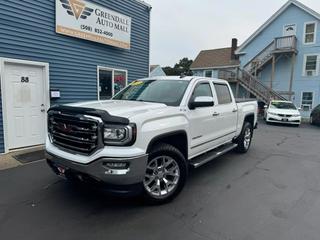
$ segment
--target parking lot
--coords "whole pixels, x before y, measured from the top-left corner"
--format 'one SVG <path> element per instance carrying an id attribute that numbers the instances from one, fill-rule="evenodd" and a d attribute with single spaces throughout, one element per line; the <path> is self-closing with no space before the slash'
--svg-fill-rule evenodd
<path id="1" fill-rule="evenodd" d="M 259 128 L 255 133 L 252 148 L 248 154 L 240 155 L 233 153 L 227 154 L 197 170 L 192 171 L 186 187 L 174 202 L 161 206 L 147 206 L 138 198 L 125 199 L 112 197 L 86 189 L 76 189 L 53 174 L 46 165 L 44 161 L 0 172 L 0 239 L 69 239 L 193 239 L 203 239 L 226 240 L 233 239 L 254 240 L 287 239 L 294 240 L 319 239 L 320 205 L 320 128 L 304 125 L 299 128 L 287 126 L 271 126 L 260 123 Z"/>

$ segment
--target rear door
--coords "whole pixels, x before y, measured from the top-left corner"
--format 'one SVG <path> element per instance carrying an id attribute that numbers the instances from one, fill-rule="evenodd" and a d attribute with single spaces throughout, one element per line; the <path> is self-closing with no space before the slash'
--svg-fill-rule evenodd
<path id="1" fill-rule="evenodd" d="M 232 140 L 235 135 L 237 130 L 238 110 L 230 88 L 228 84 L 224 83 L 219 83 L 213 82 L 213 86 L 214 86 L 217 97 L 217 103 L 215 106 L 216 123 L 218 127 L 219 131 L 219 143 L 221 144 L 227 141 Z"/>
<path id="2" fill-rule="evenodd" d="M 190 127 L 190 141 L 191 149 L 189 150 L 191 158 L 212 148 L 214 148 L 217 144 L 216 133 L 218 130 L 217 118 L 214 115 L 215 109 L 214 105 L 210 107 L 197 108 L 193 110 L 189 109 L 187 111 L 187 115 L 189 119 Z M 212 90 L 212 86 L 208 80 L 204 80 L 196 84 L 193 89 L 192 94 L 189 98 L 189 102 L 196 98 L 202 96 L 212 97 L 216 103 L 216 99 L 214 95 Z"/>

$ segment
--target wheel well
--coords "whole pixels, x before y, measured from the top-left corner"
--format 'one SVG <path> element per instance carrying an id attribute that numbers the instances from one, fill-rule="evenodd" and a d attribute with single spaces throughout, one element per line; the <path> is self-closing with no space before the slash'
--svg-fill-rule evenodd
<path id="1" fill-rule="evenodd" d="M 254 124 L 254 117 L 255 119 L 254 114 L 251 114 L 246 116 L 245 115 L 244 122 L 248 122 L 251 123 L 252 126 L 255 127 Z"/>
<path id="2" fill-rule="evenodd" d="M 178 132 L 174 132 L 161 135 L 154 138 L 149 144 L 147 149 L 147 153 L 150 153 L 153 147 L 160 143 L 165 143 L 173 146 L 179 150 L 184 156 L 187 160 L 188 158 L 188 144 L 187 135 L 185 131 L 176 131 Z"/>

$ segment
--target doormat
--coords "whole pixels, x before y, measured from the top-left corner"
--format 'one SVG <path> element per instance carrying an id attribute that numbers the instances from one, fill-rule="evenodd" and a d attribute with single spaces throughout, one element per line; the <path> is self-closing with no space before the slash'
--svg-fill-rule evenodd
<path id="1" fill-rule="evenodd" d="M 16 160 L 23 164 L 24 164 L 46 159 L 45 158 L 45 152 L 44 150 L 40 150 L 38 151 L 27 153 L 22 154 L 13 156 Z"/>

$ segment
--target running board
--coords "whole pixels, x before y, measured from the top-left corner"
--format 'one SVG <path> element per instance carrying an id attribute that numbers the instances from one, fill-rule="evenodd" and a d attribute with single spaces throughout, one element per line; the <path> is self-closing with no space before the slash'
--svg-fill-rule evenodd
<path id="1" fill-rule="evenodd" d="M 218 148 L 206 153 L 195 158 L 191 160 L 190 165 L 194 167 L 194 168 L 198 168 L 203 165 L 226 153 L 232 150 L 237 147 L 237 144 L 231 143 L 230 143 L 219 147 Z"/>

